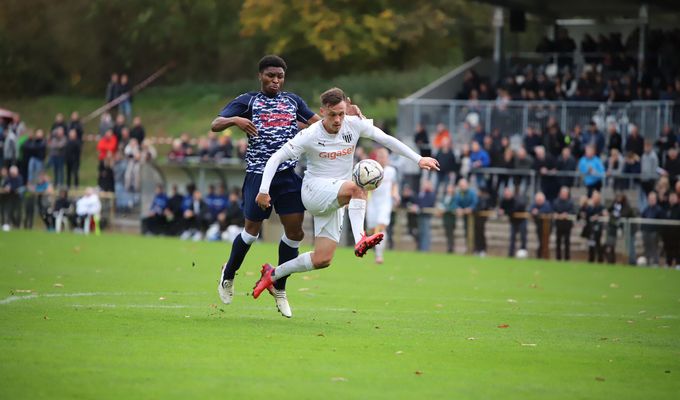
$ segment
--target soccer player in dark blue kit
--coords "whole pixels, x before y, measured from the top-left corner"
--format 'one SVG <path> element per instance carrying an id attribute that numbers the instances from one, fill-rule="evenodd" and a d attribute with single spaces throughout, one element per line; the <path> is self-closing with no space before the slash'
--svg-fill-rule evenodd
<path id="1" fill-rule="evenodd" d="M 295 94 L 282 91 L 287 66 L 283 59 L 274 55 L 269 55 L 262 58 L 259 63 L 259 78 L 261 86 L 260 92 L 250 92 L 240 95 L 226 106 L 212 123 L 211 127 L 212 131 L 219 132 L 231 126 L 237 126 L 248 135 L 248 146 L 246 154 L 246 175 L 242 190 L 242 206 L 245 217 L 245 228 L 233 243 L 229 259 L 223 266 L 218 289 L 219 296 L 225 304 L 230 304 L 233 298 L 235 273 L 240 267 L 252 243 L 257 240 L 263 220 L 269 218 L 272 208 L 263 210 L 256 204 L 255 199 L 258 194 L 264 167 L 269 158 L 298 133 L 298 121 L 308 126 L 321 118 L 311 111 L 303 100 Z M 271 203 L 278 214 L 284 229 L 284 233 L 279 244 L 279 264 L 297 257 L 299 246 L 304 234 L 302 228 L 304 209 L 301 198 L 301 188 L 302 178 L 295 173 L 296 159 L 280 164 L 271 186 Z M 269 290 L 275 299 L 277 307 L 282 315 L 290 318 L 292 314 L 285 292 L 286 279 L 281 279 Z"/>

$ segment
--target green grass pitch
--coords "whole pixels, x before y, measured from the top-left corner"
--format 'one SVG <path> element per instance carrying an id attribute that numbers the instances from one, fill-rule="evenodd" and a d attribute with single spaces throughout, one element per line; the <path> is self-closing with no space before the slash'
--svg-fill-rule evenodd
<path id="1" fill-rule="evenodd" d="M 174 239 L 111 235 L 90 237 L 29 232 L 13 232 L 0 235 L 0 399 L 185 399 L 189 398 L 252 399 L 346 399 L 445 398 L 468 399 L 676 399 L 680 391 L 680 271 L 610 266 L 395 252 L 388 252 L 386 265 L 375 266 L 371 257 L 356 259 L 348 248 L 340 250 L 331 268 L 291 277 L 288 289 L 294 319 L 280 317 L 268 293 L 257 300 L 247 297 L 262 262 L 275 260 L 276 246 L 255 244 L 237 278 L 235 304 L 222 306 L 216 294 L 217 274 L 230 246 L 224 244 L 184 242 Z"/>

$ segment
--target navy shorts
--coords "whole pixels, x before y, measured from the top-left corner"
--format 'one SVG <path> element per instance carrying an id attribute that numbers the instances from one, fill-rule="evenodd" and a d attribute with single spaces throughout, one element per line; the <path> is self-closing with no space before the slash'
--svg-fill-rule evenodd
<path id="1" fill-rule="evenodd" d="M 295 173 L 294 168 L 289 168 L 278 172 L 273 177 L 269 192 L 271 199 L 271 203 L 277 214 L 282 215 L 301 213 L 305 211 L 301 196 L 302 178 Z M 255 200 L 258 195 L 262 178 L 262 174 L 248 172 L 246 175 L 242 189 L 242 200 L 241 207 L 244 213 L 245 217 L 249 220 L 257 222 L 268 219 L 273 207 L 263 210 L 256 204 Z"/>

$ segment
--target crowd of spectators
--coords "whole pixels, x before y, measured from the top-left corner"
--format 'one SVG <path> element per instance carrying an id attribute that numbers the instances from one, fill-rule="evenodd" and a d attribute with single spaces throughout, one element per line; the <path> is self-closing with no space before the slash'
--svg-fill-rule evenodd
<path id="1" fill-rule="evenodd" d="M 620 218 L 636 216 L 653 219 L 670 219 L 680 221 L 676 197 L 680 194 L 680 174 L 679 139 L 671 126 L 665 126 L 654 141 L 643 139 L 637 127 L 631 124 L 626 135 L 620 133 L 615 123 L 608 124 L 605 134 L 594 122 L 585 127 L 576 125 L 567 130 L 561 128 L 554 117 L 549 117 L 545 130 L 532 125 L 519 141 L 501 134 L 500 129 L 487 133 L 478 128 L 470 144 L 453 145 L 449 132 L 443 124 L 438 124 L 435 133 L 430 134 L 420 125 L 414 135 L 414 141 L 422 156 L 431 155 L 439 161 L 441 170 L 435 173 L 405 173 L 403 177 L 402 204 L 412 214 L 409 225 L 420 250 L 427 251 L 430 245 L 430 215 L 442 214 L 448 252 L 454 250 L 454 233 L 457 218 L 463 217 L 467 237 L 467 215 L 474 215 L 474 252 L 485 255 L 484 222 L 491 216 L 508 216 L 510 224 L 508 256 L 526 255 L 527 243 L 527 223 L 535 221 L 538 243 L 537 257 L 545 256 L 546 239 L 555 228 L 558 259 L 570 259 L 570 231 L 577 223 L 582 229 L 581 236 L 586 240 L 591 261 L 614 261 L 617 232 L 621 229 Z M 680 265 L 674 252 L 676 236 L 668 232 L 680 232 L 680 226 L 663 227 L 648 223 L 639 226 L 644 239 L 644 263 L 658 265 L 658 252 L 654 245 L 662 238 L 667 265 Z M 573 187 L 583 188 L 583 197 L 571 198 Z M 610 204 L 604 205 L 602 191 L 614 194 Z M 536 195 L 529 190 L 534 182 Z M 519 247 L 515 245 L 517 235 L 520 241 Z M 552 220 L 546 227 L 544 219 Z"/>
<path id="2" fill-rule="evenodd" d="M 589 34 L 585 34 L 580 46 L 583 62 L 575 65 L 574 51 L 578 48 L 565 29 L 560 29 L 554 41 L 545 36 L 536 48 L 537 53 L 544 54 L 543 60 L 536 62 L 515 62 L 497 83 L 481 77 L 473 69 L 466 72 L 462 89 L 457 95 L 458 99 L 473 100 L 495 100 L 499 101 L 520 100 L 528 101 L 541 100 L 591 101 L 606 102 L 626 102 L 636 100 L 680 100 L 680 29 L 669 31 L 652 30 L 647 37 L 647 54 L 641 76 L 638 81 L 637 43 L 638 31 L 632 32 L 624 42 L 620 33 L 600 34 L 596 40 Z"/>
<path id="3" fill-rule="evenodd" d="M 179 138 L 173 139 L 171 149 L 168 155 L 168 160 L 177 163 L 195 162 L 206 163 L 231 163 L 235 161 L 244 160 L 247 147 L 247 139 L 242 138 L 233 143 L 231 130 L 228 129 L 221 133 L 209 132 L 207 135 L 194 139 L 187 133 L 182 133 Z"/>
<path id="4" fill-rule="evenodd" d="M 208 192 L 205 196 L 192 184 L 188 184 L 184 194 L 179 193 L 177 185 L 172 186 L 170 194 L 166 194 L 164 186 L 158 185 L 150 208 L 142 220 L 142 233 L 152 235 L 180 236 L 183 240 L 221 240 L 232 241 L 240 232 L 245 222 L 244 217 L 240 204 L 240 189 L 234 188 L 227 195 L 225 186 L 209 185 Z"/>

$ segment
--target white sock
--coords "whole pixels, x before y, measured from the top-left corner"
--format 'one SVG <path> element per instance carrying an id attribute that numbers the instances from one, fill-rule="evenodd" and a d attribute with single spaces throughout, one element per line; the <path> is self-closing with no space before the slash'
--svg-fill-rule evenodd
<path id="1" fill-rule="evenodd" d="M 288 238 L 284 233 L 281 238 L 281 241 L 285 243 L 288 246 L 292 248 L 299 248 L 301 243 L 301 241 L 295 241 Z"/>
<path id="2" fill-rule="evenodd" d="M 364 232 L 364 225 L 366 209 L 366 200 L 353 198 L 349 201 L 348 208 L 348 215 L 349 217 L 353 235 L 355 240 L 355 244 L 359 242 Z"/>
<path id="3" fill-rule="evenodd" d="M 384 251 L 386 242 L 387 242 L 387 237 L 386 233 L 383 232 L 383 238 L 381 242 L 374 247 L 375 253 L 376 258 L 383 258 Z"/>
<path id="4" fill-rule="evenodd" d="M 305 272 L 309 271 L 313 269 L 313 264 L 311 258 L 311 252 L 306 252 L 293 259 L 282 264 L 276 268 L 271 277 L 273 282 L 274 280 L 299 272 Z"/>
<path id="5" fill-rule="evenodd" d="M 248 245 L 250 245 L 256 241 L 259 236 L 259 234 L 255 236 L 252 235 L 245 231 L 247 230 L 243 229 L 240 235 L 241 235 L 242 240 Z"/>

